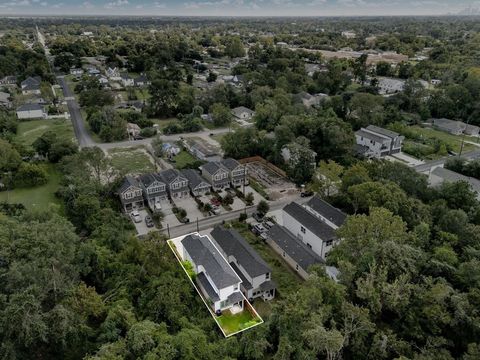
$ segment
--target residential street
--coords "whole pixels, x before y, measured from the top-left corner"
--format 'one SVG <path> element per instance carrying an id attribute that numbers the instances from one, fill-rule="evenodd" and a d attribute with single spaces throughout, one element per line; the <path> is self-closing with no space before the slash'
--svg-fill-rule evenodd
<path id="1" fill-rule="evenodd" d="M 444 164 L 450 157 L 449 158 L 448 156 L 443 158 L 425 163 L 414 167 L 417 172 L 424 173 L 429 172 L 432 167 L 440 166 Z M 475 159 L 480 158 L 480 150 L 477 150 L 473 151 L 462 154 L 462 157 L 468 159 Z"/>
<path id="2" fill-rule="evenodd" d="M 57 76 L 57 80 L 62 88 L 63 92 L 71 118 L 74 130 L 74 132 L 80 147 L 86 147 L 95 146 L 96 144 L 91 137 L 86 129 L 82 115 L 80 111 L 80 107 L 75 98 L 64 77 L 62 76 Z"/>

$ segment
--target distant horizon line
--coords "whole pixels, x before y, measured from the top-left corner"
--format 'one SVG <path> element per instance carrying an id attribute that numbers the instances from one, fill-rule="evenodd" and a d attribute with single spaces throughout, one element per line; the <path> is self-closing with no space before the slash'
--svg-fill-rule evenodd
<path id="1" fill-rule="evenodd" d="M 290 19 L 327 18 L 358 18 L 399 17 L 435 18 L 442 17 L 480 17 L 480 14 L 458 14 L 452 13 L 427 15 L 401 14 L 355 15 L 179 15 L 175 14 L 165 15 L 159 15 L 137 14 L 133 15 L 119 14 L 105 14 L 101 15 L 95 14 L 76 14 L 66 13 L 64 14 L 53 14 L 49 15 L 43 14 L 0 14 L 0 18 L 52 18 L 69 17 L 80 18 L 84 17 L 93 18 L 286 18 Z"/>

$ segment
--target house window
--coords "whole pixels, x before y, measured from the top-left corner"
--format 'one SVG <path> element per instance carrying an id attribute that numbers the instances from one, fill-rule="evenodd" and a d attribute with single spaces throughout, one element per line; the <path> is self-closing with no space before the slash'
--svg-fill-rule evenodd
<path id="1" fill-rule="evenodd" d="M 296 266 L 296 269 L 298 272 L 299 268 L 298 263 Z"/>
<path id="2" fill-rule="evenodd" d="M 329 240 L 326 242 L 326 246 L 332 246 L 333 242 L 333 240 Z"/>
<path id="3" fill-rule="evenodd" d="M 283 257 L 287 256 L 286 255 L 284 251 L 283 253 Z"/>
<path id="4" fill-rule="evenodd" d="M 265 275 L 265 279 L 268 279 L 266 280 L 270 279 L 270 273 L 266 273 Z"/>
<path id="5" fill-rule="evenodd" d="M 301 227 L 301 231 L 304 235 L 306 233 L 306 229 L 302 226 Z"/>
<path id="6" fill-rule="evenodd" d="M 234 291 L 238 290 L 238 285 L 234 285 L 233 291 L 234 289 Z"/>

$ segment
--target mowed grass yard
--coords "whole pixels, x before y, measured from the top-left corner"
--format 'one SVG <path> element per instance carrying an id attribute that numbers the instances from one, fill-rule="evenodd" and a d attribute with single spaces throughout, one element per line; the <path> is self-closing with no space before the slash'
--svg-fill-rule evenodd
<path id="1" fill-rule="evenodd" d="M 435 138 L 439 139 L 452 147 L 453 151 L 458 152 L 460 151 L 463 136 L 453 135 L 449 133 L 438 130 L 431 128 L 426 128 L 418 126 L 412 126 L 411 129 L 425 138 Z M 465 143 L 463 151 L 470 151 L 476 149 L 475 145 L 469 144 L 470 143 Z M 469 141 L 474 142 L 477 140 L 465 135 L 465 141 Z"/>
<path id="2" fill-rule="evenodd" d="M 21 144 L 28 147 L 32 145 L 34 141 L 48 131 L 52 131 L 57 134 L 60 138 L 75 140 L 75 138 L 71 121 L 66 119 L 42 119 L 40 120 L 23 121 L 19 123 L 17 131 L 16 140 Z"/>
<path id="3" fill-rule="evenodd" d="M 112 160 L 113 166 L 122 174 L 141 174 L 151 172 L 155 172 L 155 166 L 150 155 L 146 151 L 144 147 L 139 147 L 135 148 L 118 148 L 110 149 L 108 152 Z"/>
<path id="4" fill-rule="evenodd" d="M 61 177 L 61 175 L 54 164 L 40 164 L 46 170 L 48 178 L 48 182 L 44 185 L 28 188 L 23 188 L 0 192 L 0 202 L 16 203 L 20 203 L 29 209 L 46 209 L 51 204 L 62 205 L 60 200 L 55 197 L 55 193 L 58 189 Z"/>
<path id="5" fill-rule="evenodd" d="M 175 167 L 179 169 L 183 169 L 191 167 L 196 163 L 199 161 L 192 155 L 185 150 L 182 150 L 180 153 L 173 158 L 175 162 Z"/>

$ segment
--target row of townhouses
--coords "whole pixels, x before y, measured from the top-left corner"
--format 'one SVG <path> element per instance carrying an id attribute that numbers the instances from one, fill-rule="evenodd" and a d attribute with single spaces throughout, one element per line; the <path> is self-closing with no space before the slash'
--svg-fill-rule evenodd
<path id="1" fill-rule="evenodd" d="M 346 216 L 343 212 L 321 199 L 315 196 L 304 205 L 293 202 L 285 206 L 282 210 L 282 219 L 283 226 L 276 224 L 267 232 L 267 242 L 291 267 L 297 271 L 302 278 L 308 278 L 308 268 L 313 265 L 323 263 L 328 253 L 340 240 L 336 237 L 335 231 L 344 223 Z M 335 280 L 337 272 L 335 268 L 331 267 L 326 267 L 327 274 Z"/>
<path id="2" fill-rule="evenodd" d="M 269 301 L 275 297 L 276 285 L 271 278 L 271 269 L 267 264 L 239 233 L 235 230 L 217 226 L 212 231 L 210 236 L 195 233 L 185 236 L 176 246 L 177 251 L 181 254 L 182 259 L 190 262 L 196 275 L 195 282 L 202 293 L 209 301 L 215 312 L 227 310 L 235 306 L 243 310 L 245 299 L 253 300 L 259 298 Z"/>
<path id="3" fill-rule="evenodd" d="M 246 167 L 233 159 L 229 158 L 218 162 L 213 162 L 207 163 L 201 167 L 201 174 L 193 169 L 187 169 L 183 170 L 171 169 L 166 170 L 156 173 L 145 174 L 138 177 L 126 176 L 118 191 L 119 196 L 124 209 L 127 212 L 137 209 L 141 209 L 146 205 L 153 211 L 160 210 L 162 202 L 177 198 L 183 198 L 191 195 L 196 196 L 201 196 L 208 192 L 212 189 L 216 191 L 229 187 L 237 187 L 248 182 Z"/>
<path id="4" fill-rule="evenodd" d="M 356 144 L 355 150 L 362 155 L 371 158 L 381 158 L 390 155 L 396 154 L 401 152 L 404 137 L 395 132 L 372 125 L 365 127 L 355 132 Z"/>

